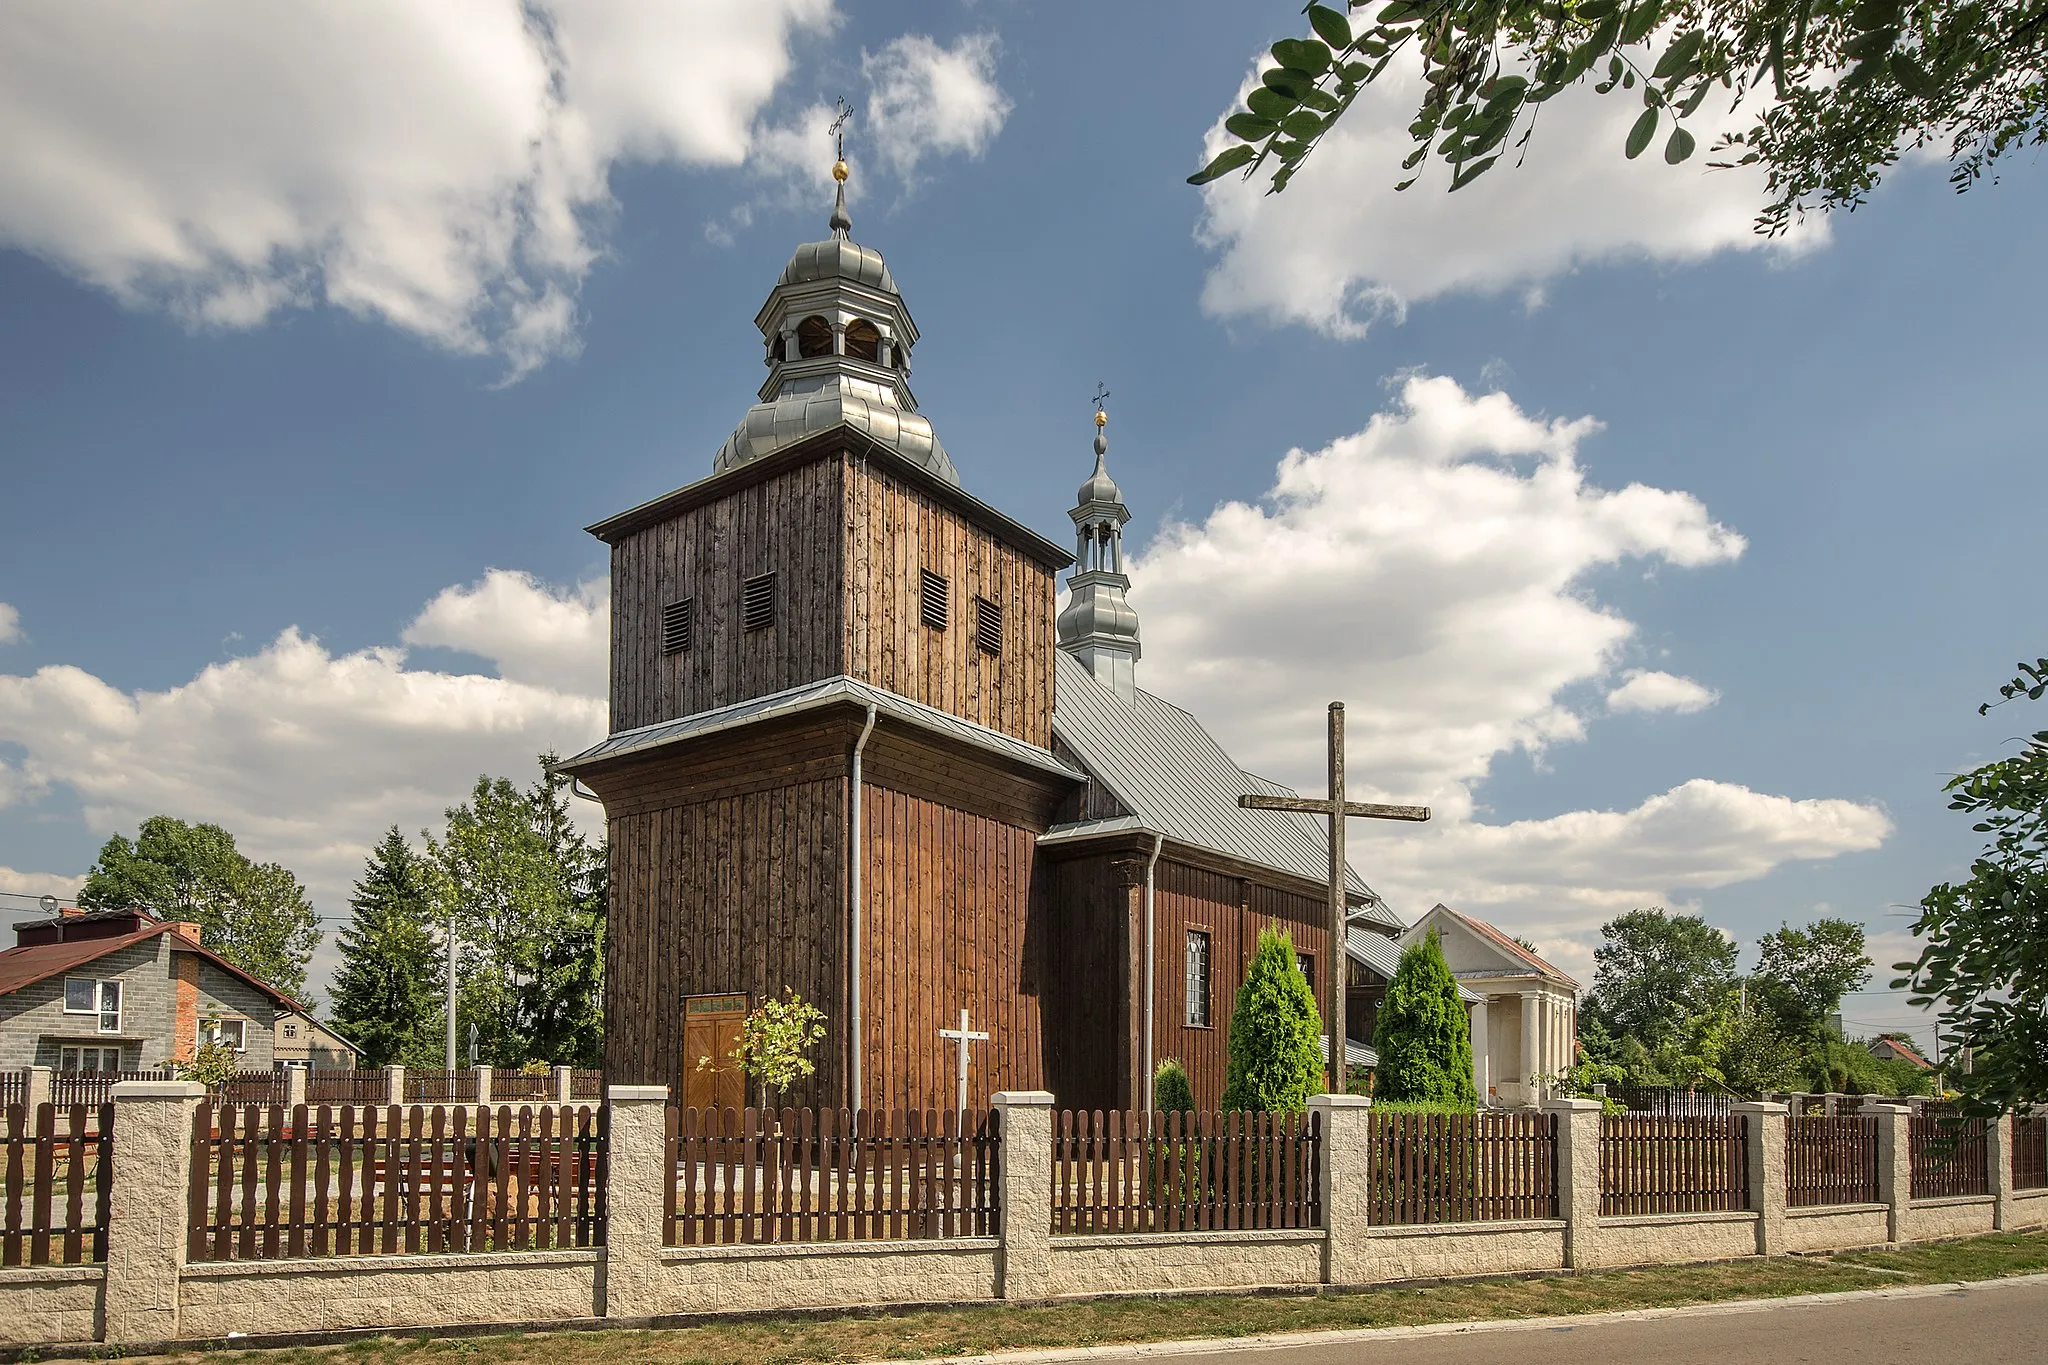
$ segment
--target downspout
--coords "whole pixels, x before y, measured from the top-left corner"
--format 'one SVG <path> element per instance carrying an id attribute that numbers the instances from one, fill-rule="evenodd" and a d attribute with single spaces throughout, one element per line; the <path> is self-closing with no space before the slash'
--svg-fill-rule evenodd
<path id="1" fill-rule="evenodd" d="M 1146 866 L 1144 889 L 1144 941 L 1145 945 L 1144 988 L 1145 999 L 1143 1022 L 1145 1070 L 1143 1110 L 1148 1114 L 1154 1109 L 1153 1076 L 1157 1065 L 1154 1052 L 1155 974 L 1155 869 L 1163 847 L 1163 834 L 1155 834 L 1153 848 Z"/>
<path id="2" fill-rule="evenodd" d="M 851 762 L 849 904 L 850 1108 L 858 1112 L 863 1102 L 862 999 L 861 992 L 862 960 L 862 870 L 863 866 L 862 819 L 863 751 L 876 721 L 876 705 L 867 704 L 865 722 L 853 749 Z"/>

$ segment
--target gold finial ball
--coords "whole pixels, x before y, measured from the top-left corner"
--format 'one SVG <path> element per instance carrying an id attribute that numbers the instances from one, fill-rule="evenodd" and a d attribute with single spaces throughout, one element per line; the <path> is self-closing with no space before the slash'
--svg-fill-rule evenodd
<path id="1" fill-rule="evenodd" d="M 848 179 L 850 172 L 848 164 L 842 159 L 835 162 L 831 172 L 834 179 L 843 183 Z"/>
<path id="2" fill-rule="evenodd" d="M 1099 408 L 1094 418 L 1095 424 L 1098 428 L 1105 427 L 1108 419 L 1105 412 Z"/>

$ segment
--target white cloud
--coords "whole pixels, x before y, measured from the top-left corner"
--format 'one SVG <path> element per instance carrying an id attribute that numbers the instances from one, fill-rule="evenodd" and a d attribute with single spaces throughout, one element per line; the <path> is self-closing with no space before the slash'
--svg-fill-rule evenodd
<path id="1" fill-rule="evenodd" d="M 50 873 L 20 871 L 0 864 L 0 892 L 15 893 L 5 902 L 0 902 L 0 908 L 19 910 L 34 908 L 18 897 L 53 894 L 67 900 L 75 896 L 82 883 L 82 877 Z"/>
<path id="2" fill-rule="evenodd" d="M 30 0 L 0 27 L 0 242 L 28 250 L 133 306 L 163 306 L 196 325 L 253 326 L 281 309 L 327 303 L 398 327 L 454 351 L 499 354 L 515 374 L 575 347 L 576 292 L 602 247 L 597 227 L 613 206 L 607 183 L 613 165 L 628 160 L 729 167 L 750 156 L 754 122 L 789 69 L 792 36 L 836 23 L 832 0 L 459 0 L 253 7 L 227 0 L 136 6 L 105 0 Z"/>
<path id="3" fill-rule="evenodd" d="M 522 574 L 494 572 L 475 584 L 441 592 L 406 629 L 403 639 L 478 652 L 497 664 L 500 676 L 410 668 L 402 647 L 375 647 L 338 655 L 289 628 L 258 653 L 209 666 L 187 683 L 162 691 L 125 692 L 78 668 L 52 665 L 27 676 L 0 675 L 0 741 L 27 751 L 13 772 L 20 797 L 61 784 L 74 790 L 96 835 L 128 830 L 156 812 L 224 824 L 254 857 L 279 860 L 302 875 L 326 913 L 338 913 L 370 845 L 394 822 L 409 834 L 438 823 L 442 809 L 463 797 L 480 772 L 530 779 L 535 755 L 550 748 L 570 753 L 603 736 L 607 709 L 602 694 L 608 604 L 599 588 L 552 589 Z"/>
<path id="4" fill-rule="evenodd" d="M 905 34 L 875 53 L 863 55 L 862 70 L 869 87 L 865 116 L 879 158 L 906 182 L 914 182 L 919 163 L 927 156 L 952 153 L 979 158 L 1000 131 L 1013 105 L 995 81 L 997 41 L 993 33 L 968 34 L 948 48 L 923 35 Z"/>
<path id="5" fill-rule="evenodd" d="M 1452 293 L 1518 292 L 1539 307 L 1543 281 L 1591 262 L 1627 259 L 1685 263 L 1725 250 L 1796 250 L 1826 239 L 1826 225 L 1816 219 L 1770 248 L 1751 228 L 1766 198 L 1756 170 L 1708 171 L 1704 153 L 1675 168 L 1654 152 L 1632 162 L 1622 156 L 1623 141 L 1642 104 L 1631 95 L 1572 90 L 1545 105 L 1525 164 L 1516 168 L 1511 155 L 1464 189 L 1450 195 L 1447 176 L 1434 164 L 1409 191 L 1394 192 L 1411 145 L 1406 129 L 1419 102 L 1419 73 L 1408 62 L 1360 97 L 1281 195 L 1268 195 L 1266 180 L 1227 176 L 1207 187 L 1200 238 L 1221 253 L 1206 282 L 1202 302 L 1212 314 L 1308 325 L 1340 338 L 1360 336 L 1375 319 L 1401 320 L 1409 304 Z M 1691 122 L 1703 148 L 1747 119 L 1725 115 L 1717 125 L 1703 112 Z M 1229 145 L 1219 120 L 1208 135 L 1205 158 Z"/>
<path id="6" fill-rule="evenodd" d="M 22 637 L 18 610 L 11 605 L 0 601 L 0 644 L 11 644 L 19 641 Z"/>
<path id="7" fill-rule="evenodd" d="M 1356 866 L 1409 916 L 1440 900 L 1509 923 L 1567 966 L 1589 965 L 1590 930 L 1616 910 L 1651 904 L 1684 905 L 1687 894 L 1761 876 L 1786 862 L 1876 848 L 1891 821 L 1878 807 L 1839 799 L 1797 800 L 1726 782 L 1691 780 L 1625 810 L 1572 811 L 1545 819 L 1486 824 L 1474 794 L 1500 757 L 1582 739 L 1604 692 L 1659 687 L 1614 679 L 1636 626 L 1593 594 L 1589 576 L 1628 560 L 1703 568 L 1738 558 L 1746 543 L 1689 494 L 1639 485 L 1607 490 L 1589 483 L 1575 455 L 1599 426 L 1594 420 L 1536 419 L 1499 392 L 1475 397 L 1448 379 L 1411 377 L 1363 430 L 1314 452 L 1289 451 L 1260 503 L 1226 502 L 1198 522 L 1169 524 L 1133 563 L 1133 596 L 1147 644 L 1140 683 L 1198 714 L 1246 767 L 1312 789 L 1321 787 L 1325 701 L 1346 698 L 1351 787 L 1361 798 L 1427 802 L 1437 817 L 1425 827 L 1352 824 Z M 1601 685 L 1589 715 L 1569 703 L 1588 683 Z"/>
<path id="8" fill-rule="evenodd" d="M 1634 669 L 1625 673 L 1623 682 L 1608 692 L 1606 698 L 1608 709 L 1618 712 L 1644 712 L 1671 711 L 1683 714 L 1696 712 L 1714 705 L 1719 699 L 1719 693 L 1692 679 L 1660 671 Z"/>

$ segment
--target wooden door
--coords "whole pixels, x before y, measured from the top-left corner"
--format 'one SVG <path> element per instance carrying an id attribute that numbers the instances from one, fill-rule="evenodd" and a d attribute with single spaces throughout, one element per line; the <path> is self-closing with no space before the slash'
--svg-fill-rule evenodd
<path id="1" fill-rule="evenodd" d="M 691 1108 L 742 1108 L 748 1103 L 746 1077 L 732 1057 L 751 1005 L 748 995 L 689 996 L 685 1002 L 684 1105 Z M 709 1065 L 699 1066 L 702 1058 L 709 1058 Z"/>

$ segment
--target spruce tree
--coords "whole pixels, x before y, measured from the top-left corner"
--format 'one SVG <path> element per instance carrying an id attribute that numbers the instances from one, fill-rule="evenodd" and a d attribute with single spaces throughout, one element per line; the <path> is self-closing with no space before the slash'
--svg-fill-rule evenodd
<path id="1" fill-rule="evenodd" d="M 373 851 L 351 898 L 353 917 L 337 938 L 342 964 L 335 977 L 331 1014 L 337 1028 L 360 1048 L 360 1066 L 374 1068 L 395 1064 L 441 1066 L 440 1013 L 441 956 L 427 928 L 434 906 L 432 865 L 412 850 L 394 825 Z"/>
<path id="2" fill-rule="evenodd" d="M 1469 1020 L 1455 980 L 1444 957 L 1434 929 L 1424 940 L 1410 945 L 1403 953 L 1380 1008 L 1374 1037 L 1379 1056 L 1377 1092 L 1389 1101 L 1416 1101 L 1470 1110 L 1476 1105 Z"/>
<path id="3" fill-rule="evenodd" d="M 1290 935 L 1270 927 L 1262 931 L 1229 1022 L 1227 1077 L 1221 1109 L 1284 1113 L 1304 1110 L 1308 1097 L 1320 1089 L 1323 1073 L 1322 1025 L 1309 984 L 1298 967 Z"/>

